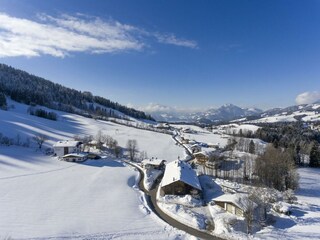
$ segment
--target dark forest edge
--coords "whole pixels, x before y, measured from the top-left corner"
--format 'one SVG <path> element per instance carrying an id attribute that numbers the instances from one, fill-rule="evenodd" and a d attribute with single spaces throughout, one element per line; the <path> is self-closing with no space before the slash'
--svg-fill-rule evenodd
<path id="1" fill-rule="evenodd" d="M 0 97 L 2 100 L 0 106 L 2 109 L 6 109 L 6 102 L 1 98 L 5 95 L 9 96 L 12 100 L 29 105 L 41 105 L 53 109 L 83 115 L 87 117 L 105 117 L 126 118 L 123 114 L 137 119 L 154 120 L 150 115 L 148 115 L 141 111 L 131 108 L 125 106 L 100 96 L 95 96 L 90 92 L 85 91 L 83 92 L 63 86 L 45 79 L 14 68 L 4 64 L 0 64 Z"/>

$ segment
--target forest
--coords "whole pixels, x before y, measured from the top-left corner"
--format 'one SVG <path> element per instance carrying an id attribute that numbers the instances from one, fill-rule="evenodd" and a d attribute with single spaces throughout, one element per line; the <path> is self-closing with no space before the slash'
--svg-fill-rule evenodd
<path id="1" fill-rule="evenodd" d="M 68 88 L 45 79 L 30 74 L 24 71 L 19 70 L 4 64 L 0 64 L 0 98 L 5 94 L 15 101 L 27 104 L 28 105 L 41 105 L 53 109 L 74 113 L 82 113 L 90 117 L 97 116 L 121 118 L 124 117 L 116 111 L 118 111 L 128 116 L 138 119 L 154 120 L 150 115 L 146 115 L 144 112 L 131 108 L 122 105 L 100 96 L 95 96 L 91 93 L 86 91 L 82 92 L 74 89 Z M 0 107 L 5 108 L 6 106 L 3 100 Z"/>

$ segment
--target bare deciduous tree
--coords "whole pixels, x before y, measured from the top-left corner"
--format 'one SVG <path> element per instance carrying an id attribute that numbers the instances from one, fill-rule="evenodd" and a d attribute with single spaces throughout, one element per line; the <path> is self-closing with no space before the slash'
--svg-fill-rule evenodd
<path id="1" fill-rule="evenodd" d="M 41 149 L 43 144 L 47 139 L 48 138 L 44 135 L 42 134 L 38 134 L 34 136 L 33 139 L 38 145 L 39 149 Z"/>
<path id="2" fill-rule="evenodd" d="M 135 160 L 137 152 L 138 152 L 138 145 L 136 140 L 134 139 L 130 139 L 127 141 L 127 145 L 126 145 L 130 160 L 133 161 Z"/>

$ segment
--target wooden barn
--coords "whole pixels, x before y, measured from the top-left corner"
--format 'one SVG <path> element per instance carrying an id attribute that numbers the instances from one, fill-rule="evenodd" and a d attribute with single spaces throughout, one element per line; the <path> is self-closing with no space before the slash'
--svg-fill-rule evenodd
<path id="1" fill-rule="evenodd" d="M 197 195 L 201 194 L 202 190 L 199 180 L 196 173 L 189 164 L 180 160 L 175 161 L 171 162 L 166 165 L 165 173 L 160 186 L 161 188 L 160 193 L 162 196 L 167 195 L 187 195 L 185 194 Z"/>
<path id="2" fill-rule="evenodd" d="M 225 194 L 213 199 L 214 203 L 228 212 L 229 212 L 238 216 L 243 217 L 244 217 L 244 213 L 250 205 L 256 207 L 256 204 L 249 200 L 247 194 L 242 194 L 236 193 L 238 194 Z"/>

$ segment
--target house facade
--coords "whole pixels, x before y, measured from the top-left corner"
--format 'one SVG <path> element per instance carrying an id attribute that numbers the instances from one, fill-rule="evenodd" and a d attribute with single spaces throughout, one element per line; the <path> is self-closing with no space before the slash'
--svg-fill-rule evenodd
<path id="1" fill-rule="evenodd" d="M 57 155 L 55 156 L 61 157 L 71 153 L 79 153 L 81 149 L 80 150 L 80 146 L 83 144 L 81 142 L 72 140 L 67 140 L 65 141 L 59 141 L 53 145 L 54 153 Z"/>
<path id="2" fill-rule="evenodd" d="M 197 152 L 193 154 L 197 163 L 199 164 L 203 164 L 203 165 L 207 163 L 209 159 L 209 154 L 207 152 L 201 151 L 202 152 Z"/>
<path id="3" fill-rule="evenodd" d="M 256 208 L 256 204 L 249 199 L 247 194 L 242 194 L 236 193 L 238 194 L 225 194 L 218 197 L 214 199 L 213 200 L 216 205 L 222 208 L 226 211 L 233 214 L 238 216 L 243 217 L 246 210 L 250 207 Z"/>

